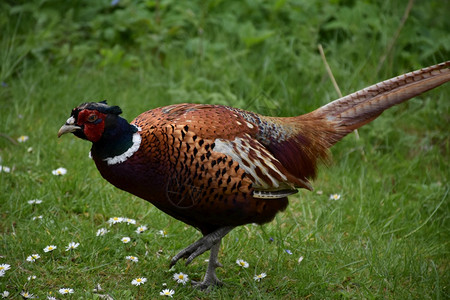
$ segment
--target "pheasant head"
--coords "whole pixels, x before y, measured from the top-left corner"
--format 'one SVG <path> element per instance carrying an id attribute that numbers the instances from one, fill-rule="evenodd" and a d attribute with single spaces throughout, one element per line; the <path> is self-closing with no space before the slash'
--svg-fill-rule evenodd
<path id="1" fill-rule="evenodd" d="M 126 120 L 119 116 L 122 112 L 119 106 L 108 106 L 105 100 L 100 102 L 90 102 L 84 103 L 73 109 L 70 116 L 58 132 L 58 138 L 67 133 L 72 133 L 79 138 L 87 140 L 93 143 L 92 154 L 103 160 L 116 157 L 128 152 L 130 148 L 136 148 L 136 137 L 134 138 L 134 134 L 138 131 L 137 127 L 129 124 Z"/>
<path id="2" fill-rule="evenodd" d="M 98 142 L 107 131 L 116 126 L 118 116 L 123 112 L 118 106 L 108 106 L 105 100 L 101 102 L 92 102 L 84 103 L 73 109 L 70 117 L 60 129 L 57 136 L 59 137 L 67 133 L 71 133 L 80 138 L 88 140 L 92 142 Z"/>

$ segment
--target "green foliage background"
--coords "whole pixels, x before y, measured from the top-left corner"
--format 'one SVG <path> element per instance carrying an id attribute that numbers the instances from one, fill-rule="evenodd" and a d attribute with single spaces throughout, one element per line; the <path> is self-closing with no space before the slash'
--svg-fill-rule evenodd
<path id="1" fill-rule="evenodd" d="M 449 118 L 448 84 L 388 111 L 373 123 L 359 130 L 361 138 L 347 137 L 333 149 L 334 165 L 323 169 L 313 186 L 324 194 L 303 192 L 292 198 L 290 207 L 273 222 L 260 228 L 249 225 L 235 230 L 225 238 L 220 258 L 226 267 L 218 272 L 227 285 L 208 294 L 175 284 L 167 267 L 169 258 L 200 236 L 194 230 L 166 216 L 147 203 L 115 189 L 103 181 L 87 156 L 89 145 L 74 138 L 56 139 L 56 132 L 70 114 L 70 110 L 81 102 L 108 99 L 109 103 L 121 106 L 128 121 L 147 109 L 174 103 L 190 102 L 232 105 L 265 114 L 283 116 L 305 113 L 338 97 L 330 81 L 317 48 L 321 44 L 341 90 L 346 94 L 391 77 L 449 59 L 450 47 L 450 2 L 446 0 L 415 1 L 397 38 L 396 33 L 401 24 L 408 1 L 295 0 L 261 1 L 167 1 L 7 0 L 0 3 L 0 164 L 12 167 L 11 173 L 0 173 L 0 228 L 1 232 L 0 263 L 11 263 L 11 269 L 0 280 L 0 292 L 7 289 L 15 297 L 24 289 L 43 297 L 67 285 L 75 289 L 74 300 L 98 297 L 91 291 L 98 283 L 115 299 L 159 297 L 163 281 L 176 290 L 175 298 L 205 298 L 310 299 L 343 298 L 440 299 L 449 297 L 450 268 L 449 259 Z M 94 234 L 111 216 L 125 215 L 149 226 L 148 233 L 137 236 L 131 226 L 113 227 L 109 236 L 99 239 Z M 178 264 L 176 268 L 199 280 L 204 272 L 205 264 L 201 257 L 188 267 Z M 64 246 L 74 239 L 82 244 L 75 254 L 63 252 Z M 144 275 L 150 280 L 140 289 L 130 286 L 131 279 Z M 43 257 L 37 264 L 26 263 L 25 258 L 36 251 Z M 133 238 L 133 246 L 123 248 L 118 239 L 125 234 Z M 250 262 L 249 270 L 238 270 L 235 261 L 239 257 Z M 137 255 L 141 259 L 137 265 L 126 265 L 124 255 Z M 50 171 L 60 166 L 68 168 L 68 175 L 54 177 Z M 49 256 L 41 252 L 51 242 L 61 250 Z M 253 282 L 252 275 L 267 272 L 269 276 L 259 283 Z M 31 207 L 26 200 L 43 198 L 43 205 Z M 21 135 L 28 135 L 30 140 L 21 145 L 14 141 Z M 328 201 L 330 193 L 341 193 L 341 201 Z M 169 238 L 163 239 L 156 234 L 161 228 L 169 231 Z M 32 274 L 39 276 L 34 282 L 26 279 Z M 36 215 L 43 215 L 42 221 L 31 220 Z"/>

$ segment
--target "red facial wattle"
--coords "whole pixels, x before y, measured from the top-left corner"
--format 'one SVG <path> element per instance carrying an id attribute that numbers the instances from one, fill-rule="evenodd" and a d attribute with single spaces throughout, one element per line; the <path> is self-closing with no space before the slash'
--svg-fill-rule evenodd
<path id="1" fill-rule="evenodd" d="M 83 127 L 83 131 L 88 140 L 95 142 L 99 141 L 103 134 L 105 126 L 105 121 L 106 115 L 98 111 L 85 109 L 81 111 L 78 115 L 77 121 L 77 125 L 81 126 Z"/>

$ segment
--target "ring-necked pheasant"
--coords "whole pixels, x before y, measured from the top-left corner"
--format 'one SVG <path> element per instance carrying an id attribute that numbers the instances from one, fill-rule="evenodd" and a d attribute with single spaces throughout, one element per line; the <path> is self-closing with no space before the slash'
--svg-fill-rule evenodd
<path id="1" fill-rule="evenodd" d="M 269 117 L 227 106 L 196 104 L 178 104 L 150 110 L 141 114 L 130 124 L 118 115 L 123 111 L 117 106 L 108 106 L 105 101 L 84 103 L 72 110 L 71 116 L 58 132 L 58 136 L 71 132 L 78 137 L 92 142 L 91 155 L 102 176 L 113 185 L 148 201 L 164 212 L 200 230 L 204 236 L 177 254 L 171 261 L 171 266 L 182 258 L 188 263 L 207 250 L 211 250 L 210 258 L 204 280 L 196 285 L 202 288 L 222 283 L 215 276 L 215 268 L 221 265 L 217 260 L 221 239 L 236 226 L 251 223 L 262 224 L 271 221 L 278 212 L 284 210 L 288 204 L 287 196 L 296 193 L 298 188 L 312 189 L 309 180 L 315 177 L 318 160 L 326 158 L 329 148 L 349 133 L 379 116 L 384 110 L 440 85 L 450 80 L 450 61 L 383 81 L 382 82 L 332 102 L 310 113 L 295 117 Z"/>

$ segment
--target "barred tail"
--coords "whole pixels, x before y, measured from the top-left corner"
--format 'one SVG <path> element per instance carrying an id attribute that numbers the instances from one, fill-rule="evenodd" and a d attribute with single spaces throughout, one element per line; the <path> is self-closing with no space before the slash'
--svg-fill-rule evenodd
<path id="1" fill-rule="evenodd" d="M 376 84 L 336 100 L 310 113 L 313 116 L 323 118 L 334 124 L 337 132 L 336 136 L 332 137 L 335 142 L 347 134 L 377 118 L 383 111 L 391 107 L 450 81 L 450 60 L 439 64 L 408 73 Z M 300 117 L 300 118 L 307 117 L 309 114 Z"/>
<path id="2" fill-rule="evenodd" d="M 276 119 L 285 124 L 285 130 L 289 130 L 289 138 L 271 142 L 267 146 L 287 169 L 292 175 L 305 181 L 310 178 L 314 178 L 317 171 L 317 162 L 328 158 L 328 149 L 352 131 L 370 122 L 376 118 L 385 110 L 431 89 L 450 81 L 450 61 L 442 63 L 396 77 L 371 86 L 349 95 L 336 100 L 307 114 L 295 117 Z"/>

